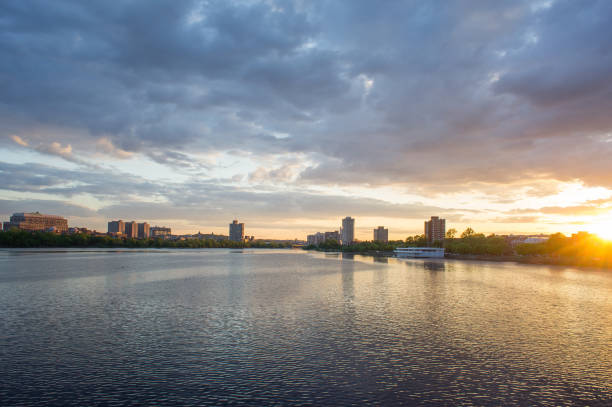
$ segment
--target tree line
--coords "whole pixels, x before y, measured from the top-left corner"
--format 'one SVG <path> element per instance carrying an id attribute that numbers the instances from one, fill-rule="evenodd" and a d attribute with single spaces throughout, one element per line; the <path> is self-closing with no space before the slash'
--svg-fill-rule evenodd
<path id="1" fill-rule="evenodd" d="M 330 239 L 317 245 L 309 245 L 304 248 L 308 250 L 338 251 L 362 253 L 371 252 L 390 252 L 399 247 L 444 247 L 448 253 L 467 254 L 501 255 L 512 254 L 513 249 L 504 237 L 493 235 L 487 236 L 475 233 L 472 228 L 467 228 L 459 238 L 455 238 L 457 231 L 451 228 L 446 234 L 446 238 L 442 241 L 429 242 L 424 235 L 416 235 L 407 237 L 405 240 L 400 240 L 385 242 L 374 241 L 358 242 L 348 245 L 341 245 L 336 240 Z"/>
<path id="2" fill-rule="evenodd" d="M 569 237 L 559 233 L 551 235 L 546 241 L 539 243 L 520 243 L 516 244 L 506 237 L 493 234 L 487 235 L 476 232 L 469 227 L 456 238 L 458 232 L 454 229 L 449 229 L 443 241 L 428 242 L 424 235 L 418 235 L 410 236 L 403 240 L 385 242 L 359 242 L 349 245 L 340 245 L 336 240 L 328 240 L 318 245 L 305 246 L 306 249 L 363 253 L 370 252 L 390 252 L 399 247 L 445 247 L 445 253 L 463 255 L 512 256 L 552 259 L 561 264 L 579 264 L 612 267 L 612 242 L 606 241 L 595 235 L 584 232 L 577 233 Z"/>
<path id="3" fill-rule="evenodd" d="M 34 232 L 14 229 L 9 231 L 0 232 L 0 247 L 21 248 L 64 247 L 88 247 L 111 248 L 119 247 L 130 248 L 282 248 L 291 247 L 290 243 L 265 242 L 260 240 L 243 242 L 236 242 L 228 240 L 202 239 L 168 240 L 157 238 L 140 239 L 126 238 L 119 238 L 108 236 L 98 236 L 78 233 L 74 234 L 60 234 L 45 232 Z"/>
<path id="4" fill-rule="evenodd" d="M 377 241 L 356 242 L 350 245 L 341 245 L 336 239 L 328 239 L 317 245 L 309 245 L 304 247 L 304 249 L 309 250 L 335 251 L 354 252 L 359 253 L 393 251 L 396 247 L 400 247 L 405 243 L 401 240 L 395 241 L 389 241 L 388 243 Z"/>
<path id="5" fill-rule="evenodd" d="M 481 233 L 477 233 L 471 228 L 467 228 L 459 237 L 455 237 L 458 231 L 450 229 L 443 241 L 428 243 L 424 235 L 409 236 L 404 240 L 381 242 L 376 241 L 358 242 L 344 246 L 335 240 L 328 240 L 318 245 L 305 246 L 304 249 L 361 253 L 378 252 L 391 252 L 398 247 L 444 247 L 447 253 L 465 255 L 512 256 L 552 259 L 561 264 L 579 264 L 612 267 L 612 242 L 606 241 L 592 234 L 581 232 L 568 237 L 560 233 L 551 235 L 546 241 L 539 243 L 513 245 L 509 239 L 493 234 L 486 236 Z M 140 239 L 121 238 L 83 234 L 60 234 L 44 232 L 32 232 L 14 229 L 0 233 L 0 247 L 27 248 L 52 247 L 149 248 L 282 248 L 291 247 L 290 243 L 265 242 L 260 240 L 249 242 L 237 242 L 226 240 L 202 239 L 166 240 L 159 238 Z"/>

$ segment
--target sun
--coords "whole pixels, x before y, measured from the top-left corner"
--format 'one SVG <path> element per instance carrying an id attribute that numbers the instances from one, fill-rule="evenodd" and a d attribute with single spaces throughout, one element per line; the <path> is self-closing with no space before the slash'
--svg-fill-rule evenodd
<path id="1" fill-rule="evenodd" d="M 612 241 L 612 218 L 607 218 L 607 217 L 595 222 L 590 224 L 586 226 L 586 230 L 591 233 L 598 235 L 601 239 Z"/>

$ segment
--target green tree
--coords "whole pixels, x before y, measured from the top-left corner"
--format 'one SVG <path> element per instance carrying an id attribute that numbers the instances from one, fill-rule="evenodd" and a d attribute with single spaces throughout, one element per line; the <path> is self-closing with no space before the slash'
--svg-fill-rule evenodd
<path id="1" fill-rule="evenodd" d="M 455 238 L 456 234 L 457 234 L 457 230 L 454 228 L 450 228 L 446 233 L 446 238 L 451 239 Z"/>
<path id="2" fill-rule="evenodd" d="M 461 238 L 464 239 L 464 238 L 468 238 L 474 235 L 475 232 L 474 231 L 471 227 L 467 227 L 464 232 L 461 234 Z"/>

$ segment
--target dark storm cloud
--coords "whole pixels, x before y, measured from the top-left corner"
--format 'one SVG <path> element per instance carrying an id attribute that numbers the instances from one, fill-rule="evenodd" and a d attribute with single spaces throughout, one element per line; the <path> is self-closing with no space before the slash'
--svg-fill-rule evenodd
<path id="1" fill-rule="evenodd" d="M 383 118 L 375 130 L 372 125 L 360 127 L 356 142 L 347 143 L 345 153 L 338 152 L 341 161 L 330 160 L 308 170 L 302 176 L 308 182 L 389 182 L 400 180 L 437 185 L 448 183 L 454 185 L 475 181 L 509 182 L 530 178 L 580 179 L 593 184 L 610 185 L 610 145 L 593 136 L 609 133 L 612 125 L 609 113 L 612 106 L 611 59 L 612 31 L 607 23 L 612 15 L 612 4 L 603 2 L 554 2 L 551 7 L 533 11 L 528 4 L 493 2 L 471 3 L 471 9 L 452 2 L 419 3 L 414 7 L 380 7 L 366 4 L 349 11 L 336 4 L 339 21 L 346 21 L 346 26 L 336 25 L 338 40 L 343 42 L 363 64 L 355 66 L 375 81 L 366 103 Z M 360 43 L 375 51 L 369 53 Z M 339 17 L 346 10 L 349 17 Z"/>
<path id="2" fill-rule="evenodd" d="M 284 100 L 304 106 L 313 105 L 320 96 L 331 97 L 331 93 L 346 87 L 334 69 L 334 59 L 326 52 L 310 51 L 307 56 L 291 55 L 311 34 L 313 29 L 303 13 L 296 12 L 290 4 L 283 5 L 283 13 L 273 11 L 266 4 L 234 5 L 227 2 L 121 2 L 61 3 L 56 6 L 43 2 L 9 2 L 0 5 L 3 31 L 0 48 L 4 55 L 0 77 L 4 103 L 0 112 L 8 119 L 8 130 L 16 132 L 34 125 L 60 125 L 83 129 L 86 135 L 107 133 L 119 147 L 134 150 L 146 145 L 151 147 L 178 146 L 201 137 L 215 137 L 195 130 L 201 122 L 210 124 L 208 115 L 217 115 L 216 109 L 228 105 L 242 105 L 256 109 L 263 104 L 271 108 L 282 107 Z M 308 98 L 308 92 L 319 93 Z"/>
<path id="3" fill-rule="evenodd" d="M 611 134 L 612 130 L 612 3 L 606 0 L 533 2 L 499 1 L 454 2 L 446 1 L 325 1 L 313 3 L 294 1 L 88 1 L 1 1 L 0 5 L 0 132 L 72 145 L 76 151 L 104 137 L 121 150 L 141 151 L 164 165 L 200 170 L 200 164 L 189 162 L 186 152 L 240 150 L 259 155 L 301 152 L 318 158 L 299 178 L 301 183 L 368 184 L 407 183 L 453 188 L 474 181 L 494 183 L 549 179 L 612 186 Z M 283 139 L 273 136 L 276 132 L 289 135 Z M 62 139 L 57 129 L 68 129 Z M 54 129 L 53 139 L 44 129 Z"/>

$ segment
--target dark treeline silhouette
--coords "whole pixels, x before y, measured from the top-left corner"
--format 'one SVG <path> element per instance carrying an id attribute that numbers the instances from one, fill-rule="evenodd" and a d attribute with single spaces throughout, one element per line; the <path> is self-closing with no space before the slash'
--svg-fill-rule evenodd
<path id="1" fill-rule="evenodd" d="M 560 233 L 551 235 L 547 241 L 541 243 L 531 244 L 523 244 L 516 247 L 517 254 L 534 258 L 551 258 L 556 260 L 555 262 L 561 264 L 581 265 L 599 267 L 612 268 L 612 242 L 604 240 L 593 234 L 585 232 L 580 232 L 568 237 Z"/>
<path id="2" fill-rule="evenodd" d="M 327 239 L 326 241 L 317 245 L 309 245 L 304 247 L 304 249 L 309 250 L 335 251 L 352 252 L 356 253 L 392 251 L 397 247 L 405 245 L 404 241 L 391 241 L 387 243 L 377 241 L 357 242 L 350 245 L 341 245 L 334 239 Z"/>
<path id="3" fill-rule="evenodd" d="M 510 243 L 505 237 L 494 235 L 494 234 L 487 236 L 481 233 L 475 233 L 471 228 L 467 228 L 459 238 L 445 238 L 444 245 L 446 252 L 451 253 L 469 255 L 491 255 L 495 256 L 510 255 L 514 255 L 514 250 Z"/>
<path id="4" fill-rule="evenodd" d="M 20 230 L 0 231 L 0 247 L 25 248 L 56 247 L 96 247 L 105 248 L 114 247 L 137 248 L 279 248 L 292 247 L 288 244 L 260 241 L 244 242 L 237 242 L 226 240 L 202 239 L 170 240 L 165 240 L 160 238 L 138 239 L 127 239 L 108 236 L 94 236 L 86 234 L 61 234 L 42 232 L 32 232 Z"/>
<path id="5" fill-rule="evenodd" d="M 496 257 L 511 256 L 517 260 L 530 262 L 590 266 L 612 268 L 612 242 L 606 241 L 592 234 L 581 232 L 568 237 L 560 233 L 551 235 L 548 240 L 538 243 L 513 245 L 509 239 L 494 234 L 486 236 L 481 233 L 476 233 L 468 227 L 458 238 L 454 237 L 455 231 L 451 232 L 445 240 L 429 244 L 423 235 L 410 236 L 403 241 L 397 240 L 386 243 L 377 241 L 359 242 L 343 246 L 335 240 L 328 240 L 316 246 L 312 245 L 303 247 L 308 250 L 338 251 L 358 253 L 391 252 L 398 247 L 444 247 L 448 255 L 487 256 Z M 202 239 L 166 240 L 160 238 L 136 239 L 117 238 L 109 236 L 94 236 L 86 234 L 61 234 L 42 232 L 32 232 L 14 229 L 6 232 L 0 232 L 0 247 L 25 248 L 55 247 L 146 248 L 280 248 L 291 247 L 290 243 L 278 243 L 261 241 L 243 242 L 235 242 L 227 240 Z"/>
<path id="6" fill-rule="evenodd" d="M 359 253 L 378 252 L 391 252 L 398 247 L 444 247 L 447 254 L 451 256 L 469 256 L 510 259 L 527 262 L 590 266 L 612 268 L 612 242 L 603 240 L 597 236 L 586 232 L 581 232 L 568 237 L 560 233 L 551 235 L 548 240 L 540 243 L 523 243 L 513 244 L 512 240 L 506 237 L 493 234 L 487 236 L 468 227 L 459 237 L 455 237 L 456 233 L 455 229 L 450 229 L 445 240 L 428 243 L 424 235 L 409 236 L 405 241 L 392 241 L 388 243 L 376 242 L 359 242 L 349 245 L 341 246 L 336 240 L 328 240 L 318 245 L 309 245 L 304 248 L 310 250 L 338 251 Z"/>
<path id="7" fill-rule="evenodd" d="M 510 256 L 518 257 L 518 260 L 548 263 L 578 265 L 584 265 L 602 267 L 612 267 L 612 242 L 601 239 L 596 235 L 585 232 L 580 232 L 569 237 L 559 233 L 553 234 L 545 241 L 538 243 L 520 243 L 515 245 L 508 239 L 502 236 L 477 234 L 469 227 L 459 238 L 445 239 L 444 244 L 447 253 L 469 255 Z"/>

